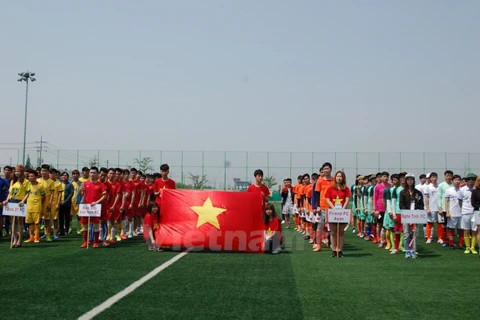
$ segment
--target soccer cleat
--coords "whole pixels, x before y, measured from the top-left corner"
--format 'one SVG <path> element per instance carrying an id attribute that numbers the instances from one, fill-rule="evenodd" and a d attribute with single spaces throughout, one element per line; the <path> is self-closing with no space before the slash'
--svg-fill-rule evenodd
<path id="1" fill-rule="evenodd" d="M 470 248 L 466 248 L 466 251 L 465 249 L 464 254 L 470 254 Z"/>
<path id="2" fill-rule="evenodd" d="M 375 244 L 379 243 L 378 242 L 377 238 L 376 240 L 375 238 L 372 243 Z"/>
<path id="3" fill-rule="evenodd" d="M 45 239 L 47 236 L 48 235 L 44 234 L 41 236 L 41 239 Z"/>
<path id="4" fill-rule="evenodd" d="M 334 258 L 338 257 L 337 256 L 337 252 L 336 251 L 332 251 L 331 257 Z"/>
<path id="5" fill-rule="evenodd" d="M 442 243 L 442 247 L 448 247 L 448 243 L 444 243 L 446 242 Z"/>
<path id="6" fill-rule="evenodd" d="M 285 224 L 285 220 L 282 220 L 282 224 Z"/>
<path id="7" fill-rule="evenodd" d="M 398 250 L 394 249 L 393 249 L 390 254 L 395 255 L 393 254 L 398 254 Z"/>
<path id="8" fill-rule="evenodd" d="M 473 254 L 478 254 L 478 252 L 474 249 L 476 248 L 470 248 L 470 252 Z"/>
<path id="9" fill-rule="evenodd" d="M 367 234 L 364 238 L 365 241 L 370 241 L 370 236 L 368 235 Z"/>
<path id="10" fill-rule="evenodd" d="M 88 243 L 87 242 L 83 242 L 81 246 L 79 247 L 82 248 L 87 248 Z"/>
<path id="11" fill-rule="evenodd" d="M 72 228 L 69 228 L 68 233 L 68 234 L 72 234 L 73 232 Z"/>
<path id="12" fill-rule="evenodd" d="M 392 247 L 390 243 L 387 243 L 386 247 L 385 245 L 385 250 L 390 250 Z"/>
<path id="13" fill-rule="evenodd" d="M 313 250 L 314 252 L 318 252 L 322 251 L 322 250 L 321 246 L 318 246 L 314 249 Z"/>
<path id="14" fill-rule="evenodd" d="M 312 248 L 315 249 L 318 247 L 318 244 L 314 244 Z"/>
<path id="15" fill-rule="evenodd" d="M 377 246 L 379 248 L 383 248 L 384 245 L 383 242 L 380 241 Z"/>
<path id="16" fill-rule="evenodd" d="M 108 235 L 106 239 L 106 241 L 110 241 L 112 239 L 111 236 L 112 235 Z"/>
<path id="17" fill-rule="evenodd" d="M 127 238 L 128 237 L 124 234 L 123 234 L 119 237 L 121 237 L 121 240 L 126 240 Z"/>
<path id="18" fill-rule="evenodd" d="M 131 231 L 128 235 L 129 240 L 130 239 L 133 238 L 133 235 Z"/>
<path id="19" fill-rule="evenodd" d="M 289 229 L 290 227 L 290 225 L 287 225 L 286 228 Z"/>
<path id="20" fill-rule="evenodd" d="M 49 242 L 53 241 L 52 240 L 51 237 L 46 237 L 46 241 Z"/>
<path id="21" fill-rule="evenodd" d="M 277 254 L 282 250 L 280 249 L 282 248 L 278 247 L 272 251 L 272 254 Z M 155 250 L 158 251 L 158 250 L 159 249 Z"/>
<path id="22" fill-rule="evenodd" d="M 361 233 L 360 238 L 364 238 L 365 236 L 365 234 L 363 233 Z"/>
<path id="23" fill-rule="evenodd" d="M 355 234 L 356 233 L 356 229 L 354 228 L 353 227 L 352 234 Z"/>
<path id="24" fill-rule="evenodd" d="M 362 237 L 362 232 L 359 232 L 357 235 L 357 237 Z"/>
<path id="25" fill-rule="evenodd" d="M 311 238 L 309 241 L 309 244 L 313 244 L 314 242 L 313 238 L 312 240 Z"/>
<path id="26" fill-rule="evenodd" d="M 438 239 L 437 242 L 439 244 L 443 244 L 443 240 L 442 239 Z"/>
<path id="27" fill-rule="evenodd" d="M 94 243 L 93 246 L 93 248 L 99 248 L 99 247 L 98 243 Z"/>
<path id="28" fill-rule="evenodd" d="M 54 234 L 53 237 L 55 239 L 59 239 L 59 236 L 56 234 Z"/>
<path id="29" fill-rule="evenodd" d="M 116 241 L 118 242 L 122 241 L 122 239 L 118 234 L 116 237 Z"/>
<path id="30" fill-rule="evenodd" d="M 40 230 L 43 231 L 45 227 L 43 226 L 45 225 L 41 225 L 41 226 Z"/>
<path id="31" fill-rule="evenodd" d="M 133 236 L 137 236 L 138 234 L 135 230 L 133 233 Z M 131 234 L 132 234 L 132 233 L 131 232 Z"/>
<path id="32" fill-rule="evenodd" d="M 40 240 L 37 238 L 35 238 L 34 242 L 36 243 L 40 243 Z"/>
<path id="33" fill-rule="evenodd" d="M 32 237 L 28 238 L 25 242 L 24 240 L 25 243 L 30 243 L 35 241 L 36 240 Z"/>
<path id="34" fill-rule="evenodd" d="M 298 228 L 296 227 L 292 230 L 297 231 L 298 231 Z"/>
<path id="35" fill-rule="evenodd" d="M 110 241 L 109 240 L 110 244 L 115 244 L 116 242 L 114 238 L 113 237 Z"/>
<path id="36" fill-rule="evenodd" d="M 426 242 L 427 244 L 431 244 L 432 243 L 432 239 L 428 238 Z"/>
<path id="37" fill-rule="evenodd" d="M 103 246 L 105 247 L 107 247 L 111 244 L 107 241 L 103 241 Z"/>

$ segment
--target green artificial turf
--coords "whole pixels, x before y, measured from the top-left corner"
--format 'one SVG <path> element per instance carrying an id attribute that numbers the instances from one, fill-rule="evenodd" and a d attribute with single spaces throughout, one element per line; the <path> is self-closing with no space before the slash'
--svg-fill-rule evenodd
<path id="1" fill-rule="evenodd" d="M 435 244 L 425 244 L 419 239 L 419 259 L 405 259 L 403 254 L 391 255 L 387 251 L 356 237 L 348 230 L 343 259 L 331 258 L 328 247 L 317 253 L 313 252 L 310 245 L 297 233 L 289 229 L 284 231 L 287 248 L 278 255 L 211 252 L 191 252 L 129 295 L 99 315 L 98 319 L 319 319 L 387 319 L 411 317 L 418 319 L 447 319 L 473 317 L 476 313 L 476 296 L 480 289 L 480 285 L 476 278 L 480 264 L 479 256 L 464 254 L 462 250 L 450 250 Z M 1 319 L 32 319 L 36 318 L 75 319 L 123 289 L 178 253 L 174 252 L 149 252 L 140 237 L 120 243 L 116 248 L 80 249 L 81 236 L 71 236 L 50 243 L 30 244 L 10 250 L 8 238 L 0 239 L 0 264 L 2 272 L 1 299 Z"/>

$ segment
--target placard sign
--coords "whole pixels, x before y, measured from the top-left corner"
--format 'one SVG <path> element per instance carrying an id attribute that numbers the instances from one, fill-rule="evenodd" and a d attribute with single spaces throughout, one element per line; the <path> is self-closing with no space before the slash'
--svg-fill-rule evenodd
<path id="1" fill-rule="evenodd" d="M 427 222 L 427 212 L 424 210 L 402 210 L 401 213 L 401 219 L 402 223 L 409 224 L 426 224 Z"/>
<path id="2" fill-rule="evenodd" d="M 350 209 L 346 209 L 337 208 L 333 209 L 328 209 L 327 214 L 327 222 L 330 223 L 350 223 L 350 219 L 351 211 Z"/>
<path id="3" fill-rule="evenodd" d="M 79 207 L 79 211 L 78 216 L 83 217 L 100 217 L 101 215 L 101 204 L 98 204 L 94 206 L 92 206 L 89 204 L 80 204 Z"/>
<path id="4" fill-rule="evenodd" d="M 7 203 L 3 208 L 3 215 L 9 216 L 13 216 L 26 217 L 27 207 L 27 206 L 25 203 L 24 205 L 20 207 L 18 203 Z"/>

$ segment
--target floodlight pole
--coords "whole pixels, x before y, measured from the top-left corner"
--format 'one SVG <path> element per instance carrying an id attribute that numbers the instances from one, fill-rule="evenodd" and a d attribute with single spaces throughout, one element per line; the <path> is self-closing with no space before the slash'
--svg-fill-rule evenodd
<path id="1" fill-rule="evenodd" d="M 36 81 L 36 79 L 32 77 L 35 76 L 35 73 L 27 71 L 27 72 L 20 73 L 17 75 L 21 76 L 21 78 L 17 80 L 20 82 L 25 81 L 26 83 L 25 105 L 24 120 L 24 127 L 23 144 L 22 163 L 25 167 L 26 155 L 26 144 L 27 126 L 27 122 L 28 100 L 28 89 L 29 81 Z"/>

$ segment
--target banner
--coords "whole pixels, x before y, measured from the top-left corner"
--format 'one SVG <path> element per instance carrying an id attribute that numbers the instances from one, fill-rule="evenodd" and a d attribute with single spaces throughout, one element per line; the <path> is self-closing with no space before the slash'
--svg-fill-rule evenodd
<path id="1" fill-rule="evenodd" d="M 101 209 L 102 205 L 100 204 L 94 205 L 96 206 L 92 206 L 89 204 L 80 204 L 79 207 L 78 217 L 100 217 L 101 215 Z"/>
<path id="2" fill-rule="evenodd" d="M 156 242 L 158 246 L 174 247 L 172 249 L 190 248 L 194 250 L 233 251 L 258 252 L 264 252 L 264 230 L 262 218 L 262 207 L 263 201 L 261 193 L 238 192 L 206 191 L 176 190 L 165 189 L 162 194 L 161 201 L 160 223 L 156 233 Z"/>
<path id="3" fill-rule="evenodd" d="M 350 223 L 350 219 L 351 211 L 350 209 L 346 209 L 337 208 L 333 209 L 328 209 L 327 214 L 327 222 L 330 223 Z"/>
<path id="4" fill-rule="evenodd" d="M 3 208 L 3 215 L 7 216 L 11 216 L 26 217 L 27 207 L 27 206 L 25 203 L 21 208 L 18 203 L 7 203 Z"/>
<path id="5" fill-rule="evenodd" d="M 409 224 L 426 224 L 427 222 L 427 212 L 424 210 L 402 210 L 401 213 L 401 219 L 402 223 Z"/>

